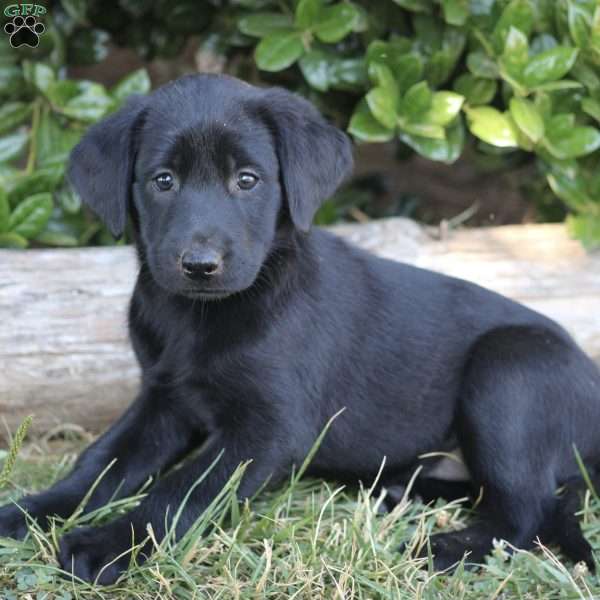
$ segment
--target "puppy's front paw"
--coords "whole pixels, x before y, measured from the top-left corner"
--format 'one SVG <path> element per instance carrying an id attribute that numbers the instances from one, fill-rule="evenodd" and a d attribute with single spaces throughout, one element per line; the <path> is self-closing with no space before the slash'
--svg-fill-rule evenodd
<path id="1" fill-rule="evenodd" d="M 59 562 L 63 570 L 87 582 L 97 582 L 102 585 L 113 584 L 128 567 L 131 554 L 131 530 L 125 525 L 120 527 L 115 524 L 109 524 L 101 527 L 84 527 L 76 529 L 62 538 L 59 547 Z"/>
<path id="2" fill-rule="evenodd" d="M 0 537 L 7 537 L 20 540 L 24 538 L 28 532 L 26 517 L 24 512 L 17 506 L 13 504 L 0 507 Z"/>
<path id="3" fill-rule="evenodd" d="M 434 534 L 430 539 L 430 543 L 431 553 L 433 557 L 433 566 L 435 571 L 442 571 L 451 569 L 459 563 L 470 549 L 461 536 L 453 532 Z M 425 545 L 419 557 L 427 557 L 429 552 Z"/>
<path id="4" fill-rule="evenodd" d="M 478 569 L 484 561 L 486 554 L 492 550 L 493 546 L 492 541 L 494 536 L 490 534 L 488 525 L 483 523 L 473 525 L 461 530 L 441 533 L 433 535 L 429 538 L 429 544 L 433 561 L 433 566 L 435 571 L 452 570 L 465 558 L 464 566 L 467 570 Z M 429 554 L 428 546 L 424 546 L 419 553 L 418 558 L 426 558 Z"/>

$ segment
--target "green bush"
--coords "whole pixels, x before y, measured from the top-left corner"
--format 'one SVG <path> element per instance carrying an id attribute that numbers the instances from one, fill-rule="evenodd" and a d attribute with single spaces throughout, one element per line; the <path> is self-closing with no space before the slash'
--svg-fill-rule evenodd
<path id="1" fill-rule="evenodd" d="M 65 157 L 86 126 L 118 107 L 128 93 L 148 91 L 149 83 L 144 71 L 135 72 L 110 92 L 97 83 L 64 79 L 64 64 L 88 64 L 105 58 L 108 40 L 133 47 L 144 58 L 177 56 L 189 36 L 199 36 L 202 50 L 225 56 L 228 70 L 248 80 L 281 84 L 307 95 L 361 142 L 381 143 L 393 140 L 430 160 L 453 163 L 467 146 L 498 161 L 514 161 L 514 156 L 535 160 L 541 176 L 570 211 L 568 222 L 573 233 L 589 244 L 600 242 L 600 20 L 600 6 L 593 0 L 385 0 L 355 2 L 316 0 L 239 0 L 204 2 L 193 0 L 150 1 L 144 0 L 63 0 L 49 9 L 42 44 L 34 51 L 15 51 L 5 41 L 0 50 L 0 241 L 0 245 L 25 246 L 30 239 L 43 244 L 70 245 L 107 242 L 109 238 L 99 224 L 80 210 L 80 201 L 64 182 Z M 330 205 L 325 207 L 322 220 L 337 214 Z"/>
<path id="2" fill-rule="evenodd" d="M 4 135 L 0 140 L 0 246 L 26 248 L 31 240 L 43 245 L 60 246 L 87 245 L 94 237 L 98 242 L 113 243 L 101 224 L 89 214 L 81 210 L 81 200 L 65 180 L 65 168 L 69 153 L 88 126 L 119 107 L 129 94 L 149 92 L 150 83 L 147 73 L 142 70 L 130 74 L 110 91 L 95 82 L 59 79 L 52 68 L 44 64 L 24 61 L 20 69 L 12 71 L 20 78 L 18 98 L 4 103 L 0 109 L 0 130 Z M 0 71 L 10 72 L 12 66 L 1 66 Z"/>

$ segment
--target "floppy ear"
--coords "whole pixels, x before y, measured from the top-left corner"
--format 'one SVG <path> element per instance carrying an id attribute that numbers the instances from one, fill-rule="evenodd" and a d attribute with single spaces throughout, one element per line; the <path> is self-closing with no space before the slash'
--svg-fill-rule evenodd
<path id="1" fill-rule="evenodd" d="M 89 129 L 71 153 L 67 175 L 68 179 L 81 196 L 83 201 L 106 225 L 114 237 L 119 238 L 123 233 L 126 225 L 133 171 L 135 150 L 133 143 L 134 131 L 140 119 L 144 102 L 140 96 L 129 101 L 127 105 L 115 113 Z"/>
<path id="2" fill-rule="evenodd" d="M 281 178 L 286 196 L 291 219 L 297 229 L 304 232 L 308 231 L 314 216 L 321 203 L 330 196 L 350 173 L 353 167 L 352 148 L 349 138 L 337 128 L 329 124 L 320 114 L 311 103 L 300 97 L 283 89 L 274 88 L 266 91 L 262 101 L 262 113 L 274 136 L 281 172 Z"/>

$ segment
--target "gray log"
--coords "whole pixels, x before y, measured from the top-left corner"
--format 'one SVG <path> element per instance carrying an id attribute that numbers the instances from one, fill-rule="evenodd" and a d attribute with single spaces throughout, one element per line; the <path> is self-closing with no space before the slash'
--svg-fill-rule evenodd
<path id="1" fill-rule="evenodd" d="M 34 431 L 42 432 L 62 423 L 75 423 L 96 432 L 112 421 L 134 397 L 139 379 L 139 372 L 127 339 L 126 312 L 137 269 L 133 250 L 128 247 L 50 250 L 0 251 L 0 414 L 12 431 L 27 414 L 35 414 Z M 435 239 L 433 230 L 426 230 L 406 219 L 391 219 L 356 225 L 343 225 L 332 228 L 341 235 L 378 254 L 474 281 L 527 304 L 563 324 L 596 360 L 600 361 L 600 254 L 587 254 L 576 241 L 570 240 L 562 225 L 519 225 L 451 232 L 442 240 Z"/>

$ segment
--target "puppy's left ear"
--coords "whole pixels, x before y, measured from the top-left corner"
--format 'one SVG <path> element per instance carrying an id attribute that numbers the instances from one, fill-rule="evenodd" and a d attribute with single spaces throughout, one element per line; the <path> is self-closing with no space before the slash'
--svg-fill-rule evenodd
<path id="1" fill-rule="evenodd" d="M 106 225 L 114 237 L 119 238 L 123 233 L 126 227 L 135 156 L 134 139 L 135 130 L 141 119 L 143 107 L 145 103 L 143 97 L 133 97 L 123 108 L 90 128 L 71 153 L 67 175 L 70 182 L 78 192 L 83 200 Z"/>
<path id="2" fill-rule="evenodd" d="M 353 165 L 352 148 L 349 138 L 337 128 L 329 124 L 309 102 L 299 96 L 282 89 L 276 88 L 264 91 L 260 112 L 274 135 L 281 173 L 281 178 L 286 196 L 291 219 L 297 229 L 304 232 L 309 230 L 314 216 L 322 202 L 334 193 L 342 182 L 351 172 Z"/>

